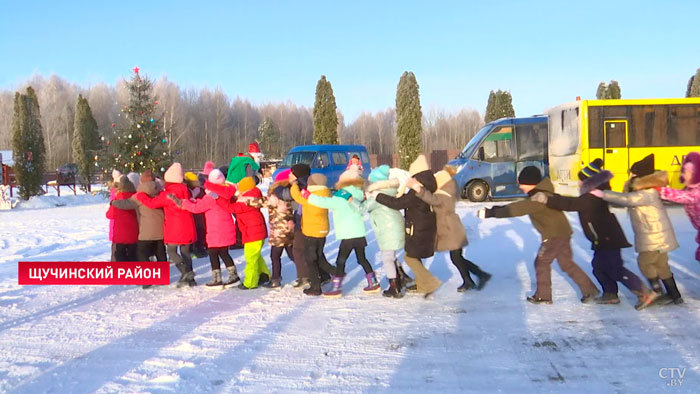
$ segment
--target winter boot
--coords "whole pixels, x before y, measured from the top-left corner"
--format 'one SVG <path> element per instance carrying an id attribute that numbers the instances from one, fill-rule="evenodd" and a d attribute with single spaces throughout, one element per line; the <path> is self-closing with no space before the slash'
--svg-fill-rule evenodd
<path id="1" fill-rule="evenodd" d="M 178 280 L 177 287 L 180 288 L 186 286 L 193 287 L 197 285 L 195 278 L 194 280 L 195 275 L 194 271 L 188 271 L 190 272 L 186 272 L 181 278 L 179 282 Z"/>
<path id="2" fill-rule="evenodd" d="M 268 274 L 264 273 L 260 273 L 259 278 L 259 282 L 262 286 L 263 285 L 270 281 L 270 277 Z"/>
<path id="3" fill-rule="evenodd" d="M 668 279 L 663 280 L 664 285 L 669 296 L 674 304 L 681 304 L 684 302 L 678 289 L 675 280 L 673 276 Z"/>
<path id="4" fill-rule="evenodd" d="M 309 296 L 318 296 L 322 295 L 322 293 L 320 289 L 314 289 L 309 287 L 303 290 L 303 293 Z"/>
<path id="5" fill-rule="evenodd" d="M 594 293 L 588 294 L 584 294 L 581 299 L 581 302 L 585 304 L 591 303 L 595 302 L 598 297 L 598 293 L 596 292 Z"/>
<path id="6" fill-rule="evenodd" d="M 617 294 L 611 293 L 605 293 L 601 296 L 595 298 L 595 302 L 598 304 L 619 304 L 620 300 Z"/>
<path id="7" fill-rule="evenodd" d="M 222 284 L 225 286 L 232 285 L 240 281 L 240 279 L 237 273 L 236 267 L 234 266 L 230 266 L 232 267 L 227 267 L 228 274 L 228 278 L 227 281 Z"/>
<path id="8" fill-rule="evenodd" d="M 397 268 L 398 278 L 400 282 L 401 287 L 403 288 L 407 288 L 408 289 L 410 284 L 411 285 L 415 286 L 413 278 L 412 278 L 407 274 L 406 274 L 401 265 L 395 260 L 395 264 Z"/>
<path id="9" fill-rule="evenodd" d="M 641 310 L 652 304 L 660 295 L 652 290 L 645 289 L 642 293 L 638 295 L 638 301 L 634 308 L 637 310 Z"/>
<path id="10" fill-rule="evenodd" d="M 366 274 L 366 278 L 368 282 L 368 283 L 367 287 L 363 288 L 363 291 L 367 293 L 376 293 L 380 291 L 381 290 L 380 285 L 376 278 L 375 272 L 371 272 Z"/>
<path id="11" fill-rule="evenodd" d="M 477 288 L 477 285 L 472 281 L 470 276 L 468 274 L 463 283 L 457 290 L 459 292 L 465 292 L 469 290 Z"/>
<path id="12" fill-rule="evenodd" d="M 661 282 L 660 282 L 659 278 L 654 278 L 652 279 L 648 279 L 649 285 L 650 283 L 650 288 L 655 292 L 661 294 L 663 294 L 663 290 L 661 286 Z"/>
<path id="13" fill-rule="evenodd" d="M 531 296 L 529 296 L 525 299 L 529 302 L 533 304 L 551 304 L 553 303 L 552 300 L 544 299 L 539 297 L 535 295 Z"/>
<path id="14" fill-rule="evenodd" d="M 322 287 L 331 282 L 332 278 L 332 276 L 328 273 L 324 271 L 321 271 L 319 277 L 320 283 Z"/>
<path id="15" fill-rule="evenodd" d="M 294 288 L 302 288 L 308 286 L 310 282 L 309 282 L 308 278 L 298 278 L 293 281 L 291 285 Z"/>
<path id="16" fill-rule="evenodd" d="M 275 289 L 281 289 L 281 279 L 272 279 L 268 282 L 263 284 L 262 286 L 266 288 Z"/>
<path id="17" fill-rule="evenodd" d="M 486 272 L 484 272 L 478 276 L 478 281 L 477 290 L 482 290 L 485 286 L 488 281 L 492 278 L 492 275 Z"/>
<path id="18" fill-rule="evenodd" d="M 216 270 L 212 270 L 212 279 L 211 281 L 206 283 L 206 286 L 209 287 L 221 286 L 223 285 L 222 280 L 221 270 L 219 269 L 214 269 Z"/>
<path id="19" fill-rule="evenodd" d="M 404 296 L 403 295 L 400 291 L 400 282 L 398 278 L 394 278 L 396 279 L 389 279 L 390 287 L 386 290 L 383 292 L 383 296 L 388 297 L 397 298 L 401 298 Z"/>
<path id="20" fill-rule="evenodd" d="M 344 279 L 344 276 L 333 276 L 332 281 L 332 287 L 331 291 L 323 292 L 323 297 L 330 298 L 337 298 L 341 296 L 342 294 L 342 283 Z"/>
<path id="21" fill-rule="evenodd" d="M 179 262 L 181 263 L 176 263 L 175 266 L 181 274 L 180 277 L 177 282 L 177 286 L 178 288 L 183 286 L 185 285 L 180 283 L 183 283 L 183 279 L 185 275 L 187 272 L 186 266 L 184 262 Z"/>

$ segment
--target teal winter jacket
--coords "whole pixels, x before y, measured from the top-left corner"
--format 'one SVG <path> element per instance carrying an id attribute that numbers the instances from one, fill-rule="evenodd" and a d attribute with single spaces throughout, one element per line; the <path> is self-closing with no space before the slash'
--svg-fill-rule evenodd
<path id="1" fill-rule="evenodd" d="M 312 205 L 332 211 L 333 223 L 336 239 L 340 240 L 358 238 L 366 236 L 366 228 L 362 213 L 353 206 L 351 202 L 340 196 L 323 197 L 311 194 L 309 197 L 308 202 Z M 363 182 L 361 179 L 354 182 L 344 183 L 340 183 L 336 185 L 336 189 L 341 190 L 345 190 L 351 194 L 353 200 L 360 202 L 364 201 Z"/>

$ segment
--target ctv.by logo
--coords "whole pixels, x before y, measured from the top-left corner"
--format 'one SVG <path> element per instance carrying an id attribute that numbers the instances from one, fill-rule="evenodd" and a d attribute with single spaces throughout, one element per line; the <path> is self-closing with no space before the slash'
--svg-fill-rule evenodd
<path id="1" fill-rule="evenodd" d="M 668 380 L 665 386 L 672 387 L 682 387 L 684 378 L 686 371 L 686 368 L 659 368 L 658 376 L 662 379 Z"/>

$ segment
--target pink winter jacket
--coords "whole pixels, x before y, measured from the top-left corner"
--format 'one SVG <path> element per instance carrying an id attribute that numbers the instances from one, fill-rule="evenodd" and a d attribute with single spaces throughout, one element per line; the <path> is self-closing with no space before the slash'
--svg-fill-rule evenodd
<path id="1" fill-rule="evenodd" d="M 219 247 L 226 247 L 236 244 L 236 232 L 233 218 L 230 212 L 217 204 L 214 198 L 208 194 L 194 202 L 187 200 L 182 200 L 182 208 L 194 214 L 204 213 L 206 222 L 206 242 L 208 247 L 218 248 Z"/>
<path id="2" fill-rule="evenodd" d="M 678 203 L 683 204 L 686 212 L 693 226 L 696 230 L 700 230 L 700 186 L 693 187 L 687 187 L 681 190 L 668 187 L 663 187 L 658 190 L 662 199 Z"/>

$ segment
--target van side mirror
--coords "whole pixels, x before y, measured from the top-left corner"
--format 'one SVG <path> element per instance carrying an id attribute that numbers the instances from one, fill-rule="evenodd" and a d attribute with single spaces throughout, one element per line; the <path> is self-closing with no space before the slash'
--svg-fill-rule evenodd
<path id="1" fill-rule="evenodd" d="M 481 161 L 485 161 L 485 154 L 484 147 L 482 146 L 480 146 L 478 150 L 478 160 Z"/>

